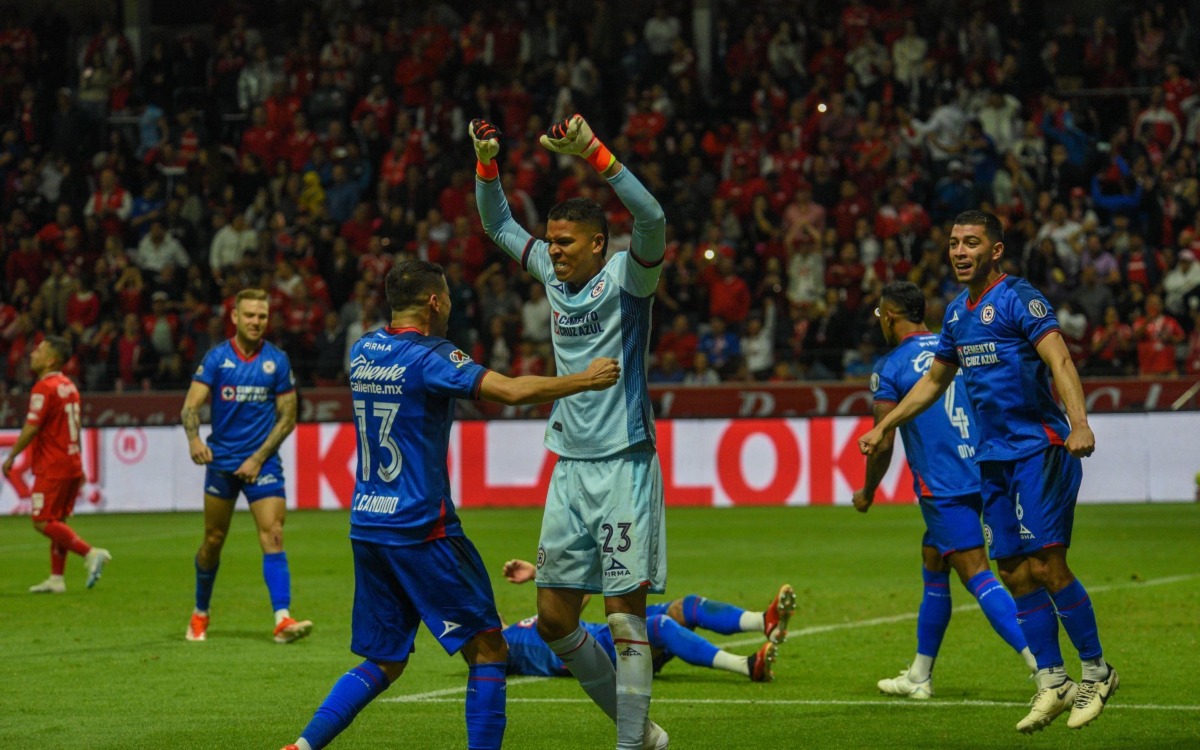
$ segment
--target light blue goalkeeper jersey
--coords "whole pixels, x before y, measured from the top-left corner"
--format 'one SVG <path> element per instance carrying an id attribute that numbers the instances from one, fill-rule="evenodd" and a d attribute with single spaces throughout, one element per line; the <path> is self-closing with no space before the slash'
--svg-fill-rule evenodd
<path id="1" fill-rule="evenodd" d="M 552 331 L 557 372 L 563 374 L 582 372 L 595 357 L 617 358 L 621 366 L 621 379 L 617 386 L 603 391 L 589 391 L 556 401 L 548 421 L 544 443 L 549 450 L 565 458 L 602 458 L 640 444 L 654 445 L 655 435 L 653 416 L 647 386 L 647 362 L 652 304 L 661 269 L 665 246 L 665 217 L 659 204 L 627 167 L 608 181 L 634 218 L 631 248 L 623 253 L 609 247 L 608 258 L 600 272 L 574 293 L 556 279 L 546 241 L 534 238 L 514 220 L 499 181 L 476 180 L 476 197 L 485 232 L 524 269 L 545 285 L 552 312 Z"/>

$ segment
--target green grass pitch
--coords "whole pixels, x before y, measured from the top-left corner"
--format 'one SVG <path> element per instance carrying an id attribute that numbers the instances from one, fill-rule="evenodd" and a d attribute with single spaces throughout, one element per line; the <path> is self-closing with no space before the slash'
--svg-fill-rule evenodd
<path id="1" fill-rule="evenodd" d="M 671 733 L 673 748 L 1198 748 L 1200 738 L 1200 505 L 1081 506 L 1077 514 L 1072 563 L 1094 597 L 1107 657 L 1121 670 L 1121 689 L 1102 718 L 1082 731 L 1067 730 L 1064 717 L 1039 735 L 1022 736 L 1013 729 L 1034 689 L 1017 658 L 992 631 L 965 590 L 954 584 L 955 613 L 936 668 L 934 701 L 910 702 L 878 695 L 874 683 L 903 669 L 915 647 L 915 612 L 920 598 L 919 545 L 921 522 L 916 508 L 877 507 L 864 517 L 847 508 L 673 509 L 669 510 L 669 596 L 698 593 L 759 610 L 782 582 L 795 584 L 800 600 L 790 639 L 780 648 L 774 684 L 754 684 L 734 675 L 671 662 L 656 681 L 651 715 Z M 33 531 L 27 518 L 0 518 L 0 748 L 257 748 L 275 750 L 295 738 L 335 680 L 358 659 L 348 652 L 352 574 L 345 512 L 291 513 L 286 527 L 295 614 L 316 622 L 312 637 L 288 646 L 275 645 L 252 520 L 237 514 L 217 582 L 208 642 L 190 644 L 182 638 L 192 605 L 193 556 L 203 525 L 196 514 L 85 516 L 72 522 L 85 538 L 114 552 L 114 560 L 95 589 L 86 591 L 79 557 L 69 560 L 67 594 L 31 596 L 25 589 L 47 575 L 47 542 Z M 466 666 L 422 633 L 407 673 L 336 741 L 332 748 L 463 748 L 466 744 L 461 705 Z M 541 680 L 510 680 L 506 747 L 528 750 L 611 747 L 615 733 L 571 679 Z M 479 510 L 463 513 L 467 531 L 494 572 L 510 557 L 534 557 L 540 511 Z M 534 589 L 507 584 L 495 576 L 501 614 L 510 622 L 534 613 Z M 751 653 L 760 641 L 747 635 L 713 638 L 737 653 Z M 1078 678 L 1078 661 L 1063 635 L 1069 670 Z"/>

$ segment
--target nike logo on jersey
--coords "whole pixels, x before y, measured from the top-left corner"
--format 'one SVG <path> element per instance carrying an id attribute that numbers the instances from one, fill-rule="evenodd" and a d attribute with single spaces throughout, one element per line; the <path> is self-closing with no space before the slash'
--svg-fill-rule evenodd
<path id="1" fill-rule="evenodd" d="M 460 624 L 449 621 L 443 621 L 444 629 L 443 633 L 439 637 L 439 639 L 444 637 L 451 632 L 461 627 Z"/>
<path id="2" fill-rule="evenodd" d="M 221 365 L 220 364 L 219 369 L 236 369 L 236 364 L 228 358 L 225 358 Z"/>

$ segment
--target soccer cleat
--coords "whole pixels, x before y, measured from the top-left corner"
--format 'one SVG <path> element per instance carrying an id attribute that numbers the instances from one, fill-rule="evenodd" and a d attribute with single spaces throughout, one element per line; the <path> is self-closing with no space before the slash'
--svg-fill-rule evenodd
<path id="1" fill-rule="evenodd" d="M 930 677 L 923 681 L 917 682 L 909 678 L 907 668 L 895 678 L 888 678 L 878 681 L 877 686 L 880 692 L 891 695 L 906 697 L 918 700 L 927 700 L 933 696 L 932 678 Z"/>
<path id="2" fill-rule="evenodd" d="M 643 743 L 643 750 L 668 750 L 670 741 L 668 734 L 658 725 L 647 718 L 644 734 Z"/>
<path id="3" fill-rule="evenodd" d="M 290 744 L 285 746 L 280 750 L 299 750 L 298 746 L 294 744 Z"/>
<path id="4" fill-rule="evenodd" d="M 750 679 L 755 682 L 771 682 L 774 678 L 772 666 L 776 659 L 777 653 L 777 644 L 768 640 L 754 655 L 748 657 L 749 665 Z"/>
<path id="5" fill-rule="evenodd" d="M 207 628 L 209 624 L 209 616 L 205 614 L 193 613 L 190 620 L 186 633 L 186 639 L 189 641 L 205 641 Z"/>
<path id="6" fill-rule="evenodd" d="M 1108 700 L 1117 690 L 1119 686 L 1119 678 L 1113 666 L 1109 665 L 1109 673 L 1105 680 L 1101 681 L 1082 680 L 1079 685 L 1067 723 L 1068 727 L 1074 729 L 1082 728 L 1097 718 L 1104 709 Z"/>
<path id="7" fill-rule="evenodd" d="M 85 564 L 87 572 L 86 585 L 87 588 L 92 588 L 100 578 L 106 564 L 111 561 L 112 556 L 106 549 L 93 547 L 85 556 Z"/>
<path id="8" fill-rule="evenodd" d="M 52 577 L 39 583 L 29 587 L 29 593 L 64 593 L 66 590 L 65 582 L 61 579 L 56 579 Z"/>
<path id="9" fill-rule="evenodd" d="M 1018 731 L 1028 734 L 1039 731 L 1049 725 L 1061 714 L 1072 706 L 1078 691 L 1078 685 L 1068 678 L 1055 687 L 1039 689 L 1030 702 L 1031 708 L 1030 713 L 1017 724 Z"/>
<path id="10" fill-rule="evenodd" d="M 790 619 L 795 610 L 796 598 L 795 591 L 791 585 L 785 584 L 781 588 L 764 613 L 764 635 L 772 642 L 777 644 L 786 641 Z"/>
<path id="11" fill-rule="evenodd" d="M 310 634 L 314 624 L 310 621 L 298 621 L 290 617 L 286 617 L 278 623 L 274 630 L 274 639 L 276 643 L 284 644 L 293 642 Z"/>

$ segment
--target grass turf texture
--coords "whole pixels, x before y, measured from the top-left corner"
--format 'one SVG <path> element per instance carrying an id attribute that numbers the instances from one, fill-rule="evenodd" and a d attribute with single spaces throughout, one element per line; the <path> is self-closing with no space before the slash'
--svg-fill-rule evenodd
<path id="1" fill-rule="evenodd" d="M 759 610 L 784 581 L 796 586 L 799 601 L 790 639 L 780 648 L 774 684 L 755 684 L 730 673 L 695 668 L 674 660 L 656 681 L 651 715 L 672 734 L 672 748 L 1014 748 L 1194 748 L 1200 745 L 1200 682 L 1197 677 L 1200 606 L 1200 506 L 1190 505 L 1082 506 L 1077 515 L 1072 563 L 1094 596 L 1106 653 L 1120 669 L 1121 689 L 1102 718 L 1082 731 L 1067 730 L 1065 716 L 1040 734 L 1025 738 L 1013 729 L 1034 689 L 1020 661 L 991 630 L 971 597 L 955 582 L 955 612 L 936 668 L 934 700 L 917 702 L 880 696 L 874 683 L 902 669 L 915 651 L 915 612 L 920 598 L 919 545 L 921 522 L 916 508 L 877 507 L 866 518 L 847 508 L 669 510 L 669 596 L 697 593 Z M 274 750 L 294 740 L 337 677 L 359 660 L 348 652 L 352 573 L 345 512 L 290 513 L 286 543 L 293 575 L 293 614 L 316 622 L 312 637 L 288 646 L 276 645 L 252 519 L 239 512 L 227 543 L 213 601 L 213 620 L 206 643 L 187 643 L 183 636 L 193 601 L 193 556 L 203 525 L 196 514 L 84 516 L 72 522 L 86 539 L 109 548 L 115 556 L 95 589 L 87 591 L 79 557 L 69 559 L 66 595 L 30 595 L 25 589 L 48 574 L 48 542 L 34 533 L 27 518 L 0 518 L 0 548 L 6 553 L 0 587 L 0 746 L 18 748 L 260 748 Z M 466 669 L 423 631 L 407 672 L 334 743 L 333 748 L 462 748 L 466 745 L 461 703 Z M 506 747 L 532 750 L 613 746 L 614 731 L 571 679 L 510 679 Z M 493 573 L 501 614 L 510 621 L 534 614 L 534 588 L 507 584 L 497 574 L 504 559 L 534 556 L 540 511 L 480 510 L 464 514 L 467 529 Z M 737 653 L 753 653 L 761 640 L 746 634 L 713 638 Z M 1078 657 L 1062 635 L 1068 670 L 1079 679 Z M 603 617 L 596 604 L 584 616 Z"/>

